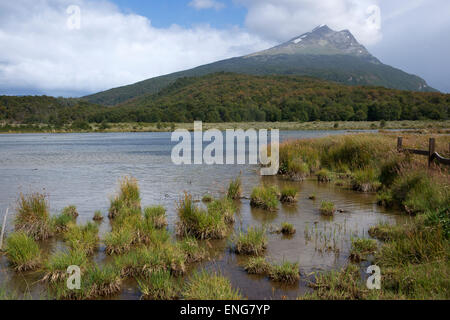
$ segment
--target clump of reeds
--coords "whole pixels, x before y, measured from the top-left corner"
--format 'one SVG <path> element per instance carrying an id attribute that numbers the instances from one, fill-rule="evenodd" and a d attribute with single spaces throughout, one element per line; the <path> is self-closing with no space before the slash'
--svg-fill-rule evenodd
<path id="1" fill-rule="evenodd" d="M 311 194 L 308 198 L 310 200 L 316 200 L 317 196 L 315 194 Z"/>
<path id="2" fill-rule="evenodd" d="M 254 188 L 251 195 L 251 200 L 250 204 L 254 207 L 258 207 L 270 211 L 276 211 L 278 204 L 279 192 L 277 186 L 260 186 Z"/>
<path id="3" fill-rule="evenodd" d="M 53 283 L 65 280 L 68 276 L 67 269 L 71 266 L 78 266 L 81 270 L 85 270 L 89 263 L 88 259 L 85 252 L 81 250 L 71 250 L 67 252 L 59 252 L 55 253 L 45 262 L 44 266 L 44 270 L 45 274 L 42 280 L 44 282 Z"/>
<path id="4" fill-rule="evenodd" d="M 79 215 L 78 211 L 77 210 L 76 206 L 72 205 L 66 207 L 62 210 L 62 214 L 68 215 L 74 218 L 74 219 L 78 217 Z"/>
<path id="5" fill-rule="evenodd" d="M 297 188 L 293 187 L 290 187 L 286 186 L 281 190 L 281 194 L 280 201 L 284 203 L 294 203 L 298 200 L 296 200 L 296 196 L 298 192 Z"/>
<path id="6" fill-rule="evenodd" d="M 202 202 L 205 203 L 211 203 L 214 199 L 211 194 L 207 193 L 209 194 L 205 194 L 202 198 Z"/>
<path id="7" fill-rule="evenodd" d="M 300 264 L 296 263 L 285 262 L 280 265 L 272 265 L 270 268 L 269 277 L 271 280 L 279 282 L 283 282 L 291 284 L 295 283 L 300 280 L 299 265 Z"/>
<path id="8" fill-rule="evenodd" d="M 113 266 L 108 265 L 102 268 L 96 265 L 93 265 L 84 272 L 81 284 L 81 288 L 78 290 L 69 290 L 65 282 L 60 282 L 56 283 L 51 287 L 57 300 L 89 300 L 104 297 L 110 297 L 120 292 L 122 280 L 121 279 L 119 270 Z"/>
<path id="9" fill-rule="evenodd" d="M 104 238 L 104 242 L 106 246 L 105 250 L 106 254 L 110 255 L 119 254 L 123 254 L 131 250 L 131 246 L 132 246 L 135 234 L 132 229 L 127 227 L 118 228 L 106 234 Z"/>
<path id="10" fill-rule="evenodd" d="M 380 189 L 381 184 L 378 180 L 378 175 L 373 168 L 367 168 L 362 170 L 357 170 L 353 173 L 351 181 L 352 189 L 356 191 L 365 192 L 374 192 Z"/>
<path id="11" fill-rule="evenodd" d="M 321 202 L 320 213 L 323 215 L 327 216 L 331 216 L 335 214 L 336 210 L 334 203 L 330 201 L 323 201 Z"/>
<path id="12" fill-rule="evenodd" d="M 39 247 L 35 240 L 30 236 L 24 232 L 13 232 L 6 240 L 6 253 L 8 257 L 9 262 L 13 267 L 15 271 L 21 272 L 34 270 L 39 267 L 41 260 L 41 252 Z"/>
<path id="13" fill-rule="evenodd" d="M 185 193 L 184 198 L 178 202 L 178 208 L 177 206 L 178 215 L 180 220 L 177 225 L 177 233 L 181 236 L 193 236 L 199 239 L 220 239 L 226 236 L 227 228 L 227 224 L 225 220 L 225 217 L 221 211 L 217 210 L 205 210 L 198 207 L 194 204 L 191 195 Z"/>
<path id="14" fill-rule="evenodd" d="M 280 232 L 285 235 L 292 235 L 296 233 L 296 230 L 294 226 L 290 223 L 285 222 L 281 224 L 281 227 Z"/>
<path id="15" fill-rule="evenodd" d="M 88 223 L 83 226 L 74 225 L 70 225 L 68 231 L 64 234 L 64 239 L 70 248 L 74 250 L 80 250 L 84 251 L 88 255 L 93 255 L 98 246 L 99 241 L 98 232 L 98 226 L 93 223 Z"/>
<path id="16" fill-rule="evenodd" d="M 56 233 L 64 233 L 68 231 L 69 227 L 69 225 L 75 223 L 76 221 L 74 217 L 71 214 L 63 212 L 58 215 L 54 217 L 52 222 Z"/>
<path id="17" fill-rule="evenodd" d="M 269 273 L 271 268 L 270 264 L 268 263 L 264 257 L 251 257 L 244 266 L 244 268 L 249 274 L 253 274 L 264 275 Z"/>
<path id="18" fill-rule="evenodd" d="M 119 181 L 119 192 L 111 201 L 109 212 L 109 218 L 113 219 L 120 214 L 122 209 L 125 208 L 132 210 L 141 210 L 141 204 L 140 193 L 138 183 L 136 179 L 132 177 L 125 177 Z"/>
<path id="19" fill-rule="evenodd" d="M 206 250 L 200 246 L 197 240 L 193 237 L 184 237 L 179 243 L 179 245 L 185 254 L 186 256 L 186 263 L 193 263 L 198 262 L 205 259 L 206 255 Z"/>
<path id="20" fill-rule="evenodd" d="M 222 276 L 215 273 L 211 274 L 205 271 L 200 272 L 196 272 L 189 280 L 183 291 L 182 297 L 188 300 L 242 300 L 242 297 L 238 289 L 233 289 L 229 280 Z"/>
<path id="21" fill-rule="evenodd" d="M 316 173 L 318 181 L 326 183 L 327 182 L 331 182 L 333 179 L 333 173 L 326 169 L 322 169 Z"/>
<path id="22" fill-rule="evenodd" d="M 165 228 L 168 224 L 166 214 L 166 210 L 164 207 L 160 206 L 155 206 L 153 207 L 149 207 L 145 208 L 144 212 L 144 216 L 147 221 L 152 224 L 155 228 L 160 229 Z"/>
<path id="23" fill-rule="evenodd" d="M 375 240 L 371 239 L 352 239 L 352 247 L 350 255 L 350 260 L 354 262 L 358 263 L 364 260 L 365 260 L 367 255 L 375 253 L 377 249 L 377 244 Z"/>
<path id="24" fill-rule="evenodd" d="M 235 221 L 235 217 L 234 215 L 236 210 L 235 206 L 233 202 L 230 198 L 221 198 L 223 199 L 216 200 L 209 204 L 208 207 L 208 212 L 211 214 L 215 214 L 222 215 L 224 219 L 224 221 L 228 224 L 233 224 Z"/>
<path id="25" fill-rule="evenodd" d="M 166 271 L 159 271 L 148 274 L 146 277 L 137 280 L 138 282 L 139 288 L 142 294 L 141 299 L 146 300 L 172 300 L 178 298 L 179 293 L 178 292 L 179 283 L 171 276 L 170 272 Z"/>
<path id="26" fill-rule="evenodd" d="M 230 182 L 227 193 L 227 198 L 233 200 L 237 200 L 241 198 L 242 192 L 242 185 L 241 178 L 239 177 Z"/>
<path id="27" fill-rule="evenodd" d="M 15 226 L 15 231 L 22 231 L 29 235 L 36 240 L 44 240 L 50 238 L 53 234 L 53 226 L 50 217 L 48 205 L 45 194 L 35 193 L 26 196 L 22 194 L 20 195 L 16 211 Z"/>
<path id="28" fill-rule="evenodd" d="M 93 220 L 97 222 L 103 221 L 104 218 L 101 212 L 102 211 L 96 210 L 98 211 L 95 211 L 94 215 Z"/>
<path id="29" fill-rule="evenodd" d="M 237 254 L 254 255 L 259 255 L 263 254 L 267 247 L 267 239 L 266 230 L 263 228 L 249 227 L 246 233 L 240 232 L 234 236 L 233 241 L 233 246 L 234 250 Z"/>

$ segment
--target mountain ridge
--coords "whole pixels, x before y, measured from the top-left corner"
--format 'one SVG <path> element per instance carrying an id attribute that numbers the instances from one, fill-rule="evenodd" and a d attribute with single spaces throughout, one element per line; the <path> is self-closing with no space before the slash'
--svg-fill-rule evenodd
<path id="1" fill-rule="evenodd" d="M 382 86 L 388 88 L 423 92 L 438 91 L 428 86 L 424 79 L 382 63 L 354 38 L 349 30 L 335 31 L 324 25 L 272 48 L 244 56 L 227 59 L 204 65 L 194 68 L 144 80 L 133 84 L 119 87 L 83 97 L 87 101 L 109 106 L 121 104 L 139 97 L 154 94 L 183 77 L 196 77 L 218 72 L 230 72 L 253 75 L 289 75 L 310 76 L 349 85 L 359 85 Z"/>

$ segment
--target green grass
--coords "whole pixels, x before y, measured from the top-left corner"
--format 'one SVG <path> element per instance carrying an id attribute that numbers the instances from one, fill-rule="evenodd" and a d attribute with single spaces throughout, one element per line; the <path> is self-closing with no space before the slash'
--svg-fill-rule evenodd
<path id="1" fill-rule="evenodd" d="M 173 300 L 179 297 L 179 288 L 180 286 L 179 281 L 175 280 L 168 271 L 158 271 L 148 275 L 147 277 L 143 278 L 137 280 L 139 288 L 142 294 L 141 299 L 146 300 Z"/>
<path id="2" fill-rule="evenodd" d="M 280 230 L 282 234 L 287 235 L 292 235 L 296 233 L 296 229 L 294 227 L 291 223 L 284 222 L 281 224 L 281 228 Z"/>
<path id="3" fill-rule="evenodd" d="M 53 283 L 65 280 L 68 276 L 67 270 L 69 266 L 78 266 L 81 270 L 85 270 L 88 266 L 89 262 L 85 252 L 81 250 L 71 250 L 67 252 L 57 252 L 51 255 L 44 265 L 44 272 L 45 274 L 42 281 L 49 283 Z"/>
<path id="4" fill-rule="evenodd" d="M 333 216 L 336 210 L 334 203 L 330 201 L 322 201 L 321 204 L 320 208 L 320 212 L 321 214 L 327 216 Z"/>
<path id="5" fill-rule="evenodd" d="M 350 255 L 350 260 L 358 263 L 362 261 L 366 260 L 367 255 L 375 253 L 377 249 L 377 244 L 375 240 L 371 239 L 366 239 L 362 238 L 360 239 L 352 239 L 352 247 Z"/>
<path id="6" fill-rule="evenodd" d="M 94 215 L 93 220 L 98 222 L 103 221 L 104 218 L 101 212 L 102 211 L 97 210 L 99 211 L 95 211 Z"/>
<path id="7" fill-rule="evenodd" d="M 109 219 L 115 219 L 118 214 L 125 212 L 121 209 L 125 208 L 131 210 L 141 210 L 141 205 L 140 192 L 137 180 L 132 177 L 123 177 L 119 182 L 119 190 L 115 197 L 111 200 L 109 212 Z"/>
<path id="8" fill-rule="evenodd" d="M 65 233 L 64 238 L 65 241 L 71 249 L 84 251 L 88 255 L 93 255 L 98 246 L 99 242 L 98 231 L 98 226 L 90 222 L 83 226 L 74 225 L 70 225 L 69 230 Z"/>
<path id="9" fill-rule="evenodd" d="M 238 289 L 233 289 L 229 280 L 222 276 L 215 273 L 211 274 L 205 271 L 195 273 L 189 280 L 183 291 L 182 297 L 187 300 L 242 300 L 243 298 Z"/>
<path id="10" fill-rule="evenodd" d="M 207 254 L 205 249 L 200 246 L 197 240 L 193 237 L 186 237 L 181 240 L 178 244 L 185 254 L 186 256 L 186 263 L 193 263 L 201 261 L 205 259 Z"/>
<path id="11" fill-rule="evenodd" d="M 351 181 L 351 185 L 353 190 L 363 192 L 374 192 L 380 190 L 381 184 L 378 179 L 379 176 L 375 169 L 371 168 L 365 168 L 367 169 L 357 170 L 353 173 Z"/>
<path id="12" fill-rule="evenodd" d="M 76 221 L 74 217 L 71 214 L 63 212 L 58 215 L 54 217 L 52 223 L 54 227 L 55 232 L 58 233 L 64 233 L 68 231 L 69 227 L 70 224 L 74 224 Z"/>
<path id="13" fill-rule="evenodd" d="M 208 205 L 208 211 L 210 214 L 223 216 L 225 222 L 230 225 L 234 223 L 235 222 L 235 218 L 234 213 L 235 215 L 236 208 L 233 201 L 229 198 L 221 198 L 223 199 L 215 200 Z"/>
<path id="14" fill-rule="evenodd" d="M 104 238 L 104 242 L 106 246 L 105 249 L 106 254 L 110 255 L 119 254 L 123 254 L 131 250 L 135 235 L 133 229 L 125 227 L 124 228 L 120 228 L 112 231 L 106 234 Z"/>
<path id="15" fill-rule="evenodd" d="M 233 200 L 238 200 L 241 198 L 242 192 L 242 185 L 241 178 L 239 177 L 230 182 L 227 193 L 227 198 Z"/>
<path id="16" fill-rule="evenodd" d="M 198 239 L 220 239 L 224 238 L 227 232 L 227 225 L 224 214 L 218 210 L 205 210 L 197 207 L 192 200 L 192 196 L 186 193 L 183 199 L 178 202 L 177 211 L 178 211 L 179 221 L 177 225 L 177 233 L 181 236 L 192 236 Z"/>
<path id="17" fill-rule="evenodd" d="M 77 210 L 76 206 L 72 205 L 67 207 L 66 207 L 62 210 L 62 214 L 68 215 L 74 218 L 74 219 L 78 217 L 79 215 L 78 211 Z"/>
<path id="18" fill-rule="evenodd" d="M 255 187 L 252 192 L 251 197 L 251 206 L 261 208 L 268 211 L 276 211 L 278 204 L 278 194 L 279 192 L 277 186 L 266 186 L 262 185 L 264 186 Z"/>
<path id="19" fill-rule="evenodd" d="M 298 191 L 298 189 L 294 187 L 291 187 L 287 186 L 283 188 L 282 187 L 280 201 L 284 203 L 293 203 L 297 201 L 296 198 Z"/>
<path id="20" fill-rule="evenodd" d="M 205 203 L 211 203 L 214 199 L 212 195 L 208 193 L 209 194 L 205 194 L 202 198 L 202 202 Z"/>
<path id="21" fill-rule="evenodd" d="M 36 240 L 44 240 L 50 238 L 54 233 L 52 222 L 50 218 L 48 202 L 45 195 L 38 193 L 32 193 L 34 194 L 25 195 L 21 194 L 19 198 L 16 211 L 15 226 L 15 231 L 22 231 L 29 235 Z"/>
<path id="22" fill-rule="evenodd" d="M 166 210 L 164 207 L 160 206 L 155 206 L 153 207 L 148 207 L 144 209 L 144 216 L 147 221 L 152 224 L 155 228 L 160 229 L 164 228 L 168 225 L 167 220 L 166 214 Z"/>
<path id="23" fill-rule="evenodd" d="M 264 253 L 267 247 L 267 239 L 266 230 L 263 228 L 249 227 L 246 233 L 240 232 L 234 236 L 232 241 L 234 250 L 237 254 L 254 255 L 260 255 Z"/>
<path id="24" fill-rule="evenodd" d="M 11 234 L 10 234 L 6 240 L 6 252 L 9 262 L 13 267 L 15 271 L 21 272 L 34 270 L 40 266 L 41 260 L 41 252 L 39 247 L 35 240 L 24 232 L 16 232 Z"/>
<path id="25" fill-rule="evenodd" d="M 334 177 L 333 173 L 326 169 L 322 169 L 317 172 L 316 171 L 317 178 L 319 182 L 331 182 L 334 178 Z"/>
<path id="26" fill-rule="evenodd" d="M 264 257 L 252 257 L 244 264 L 244 269 L 250 274 L 264 275 L 269 273 L 271 267 Z"/>
<path id="27" fill-rule="evenodd" d="M 298 263 L 292 263 L 286 261 L 279 265 L 271 265 L 269 273 L 269 278 L 274 281 L 278 282 L 282 282 L 290 284 L 294 284 L 300 280 L 299 265 Z"/>

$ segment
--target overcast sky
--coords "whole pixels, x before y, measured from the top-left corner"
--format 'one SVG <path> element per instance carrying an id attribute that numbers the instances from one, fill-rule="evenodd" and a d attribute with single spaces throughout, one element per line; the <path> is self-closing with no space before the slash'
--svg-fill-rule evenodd
<path id="1" fill-rule="evenodd" d="M 377 57 L 385 63 L 422 77 L 432 86 L 444 92 L 450 92 L 450 1 L 445 0 L 199 0 L 143 1 L 139 0 L 0 0 L 0 94 L 43 94 L 59 96 L 79 96 L 216 61 L 222 59 L 243 55 L 267 48 L 308 31 L 320 24 L 325 24 L 336 30 L 348 29 Z"/>

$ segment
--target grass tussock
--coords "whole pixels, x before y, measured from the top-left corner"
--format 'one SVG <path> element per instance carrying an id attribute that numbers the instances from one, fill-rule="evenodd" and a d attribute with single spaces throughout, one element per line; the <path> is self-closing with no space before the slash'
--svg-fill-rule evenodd
<path id="1" fill-rule="evenodd" d="M 68 231 L 70 224 L 72 224 L 76 223 L 76 218 L 75 218 L 70 214 L 65 212 L 61 212 L 60 214 L 54 217 L 52 222 L 54 229 L 54 231 L 58 234 L 64 233 Z"/>
<path id="2" fill-rule="evenodd" d="M 264 186 L 255 187 L 252 192 L 251 196 L 251 200 L 250 205 L 253 207 L 261 208 L 268 211 L 276 211 L 278 204 L 279 192 L 277 186 L 266 186 L 262 185 Z"/>
<path id="3" fill-rule="evenodd" d="M 236 208 L 233 201 L 229 198 L 221 198 L 223 199 L 215 200 L 208 205 L 208 212 L 211 214 L 216 215 L 223 216 L 225 223 L 229 224 L 230 225 L 234 223 L 235 221 L 235 216 Z"/>
<path id="4" fill-rule="evenodd" d="M 375 253 L 377 249 L 377 244 L 375 240 L 371 239 L 365 239 L 361 238 L 363 239 L 352 239 L 352 247 L 350 255 L 350 260 L 354 262 L 358 263 L 365 260 L 367 256 L 367 255 Z"/>
<path id="5" fill-rule="evenodd" d="M 99 241 L 98 231 L 98 226 L 93 223 L 87 223 L 85 226 L 71 225 L 65 235 L 64 234 L 64 239 L 68 246 L 73 250 L 79 250 L 85 252 L 88 256 L 93 255 L 95 251 L 98 247 Z"/>
<path id="6" fill-rule="evenodd" d="M 185 193 L 184 198 L 178 202 L 177 209 L 179 218 L 179 222 L 177 224 L 177 234 L 181 236 L 192 236 L 198 239 L 220 239 L 224 238 L 228 230 L 227 225 L 226 216 L 222 210 L 216 209 L 216 206 L 209 206 L 213 209 L 204 210 L 196 206 L 193 201 L 191 195 Z"/>
<path id="7" fill-rule="evenodd" d="M 237 254 L 252 255 L 260 255 L 264 253 L 267 247 L 267 238 L 266 231 L 264 228 L 248 227 L 246 234 L 241 231 L 235 235 L 232 241 L 234 250 Z"/>
<path id="8" fill-rule="evenodd" d="M 322 201 L 321 204 L 320 209 L 320 213 L 325 216 L 332 216 L 335 214 L 336 210 L 335 204 L 333 202 L 329 201 Z"/>
<path id="9" fill-rule="evenodd" d="M 296 232 L 296 230 L 294 226 L 290 223 L 285 222 L 281 224 L 281 227 L 280 232 L 285 235 L 294 235 Z"/>
<path id="10" fill-rule="evenodd" d="M 166 271 L 158 271 L 148 275 L 144 278 L 138 279 L 138 285 L 140 290 L 142 294 L 141 299 L 144 300 L 173 300 L 179 298 L 179 290 L 180 284 L 176 279 L 171 276 L 170 272 Z"/>
<path id="11" fill-rule="evenodd" d="M 297 202 L 296 197 L 298 192 L 297 188 L 293 187 L 285 186 L 287 187 L 282 188 L 281 193 L 280 201 L 284 203 L 293 203 Z"/>
<path id="12" fill-rule="evenodd" d="M 70 216 L 75 219 L 79 216 L 79 214 L 76 207 L 77 206 L 71 205 L 66 207 L 62 210 L 62 214 L 64 214 Z"/>
<path id="13" fill-rule="evenodd" d="M 205 194 L 202 198 L 202 202 L 205 203 L 212 203 L 210 202 L 214 201 L 214 199 L 212 195 L 208 193 L 209 194 Z"/>
<path id="14" fill-rule="evenodd" d="M 233 200 L 238 200 L 241 198 L 242 194 L 242 185 L 241 178 L 239 177 L 230 182 L 227 192 L 227 198 Z"/>
<path id="15" fill-rule="evenodd" d="M 32 193 L 34 194 L 25 195 L 21 194 L 19 198 L 16 210 L 15 226 L 15 230 L 24 232 L 36 240 L 44 240 L 50 238 L 54 233 L 52 221 L 50 218 L 48 202 L 45 195 L 38 193 Z"/>
<path id="16" fill-rule="evenodd" d="M 54 283 L 66 280 L 68 276 L 67 270 L 69 266 L 78 266 L 82 271 L 86 270 L 89 264 L 89 260 L 84 251 L 80 250 L 71 250 L 67 252 L 56 252 L 45 262 L 44 266 L 44 270 L 45 274 L 42 280 L 44 282 L 50 283 Z"/>
<path id="17" fill-rule="evenodd" d="M 155 228 L 160 229 L 165 228 L 168 224 L 166 214 L 166 210 L 164 207 L 160 206 L 155 206 L 153 207 L 148 207 L 144 209 L 144 216 L 148 223 L 149 223 L 155 227 Z"/>
<path id="18" fill-rule="evenodd" d="M 271 268 L 270 264 L 268 263 L 264 257 L 253 257 L 248 260 L 244 266 L 244 269 L 250 274 L 264 275 L 269 273 Z"/>
<path id="19" fill-rule="evenodd" d="M 230 281 L 226 278 L 215 273 L 210 274 L 205 271 L 194 273 L 193 275 L 189 280 L 183 291 L 182 297 L 187 300 L 242 300 L 243 298 L 239 291 L 239 290 L 232 288 Z"/>
<path id="20" fill-rule="evenodd" d="M 35 240 L 24 232 L 17 232 L 10 234 L 6 241 L 6 252 L 9 262 L 13 267 L 15 271 L 22 272 L 34 270 L 40 266 L 41 260 L 41 252 L 39 247 Z"/>
<path id="21" fill-rule="evenodd" d="M 178 244 L 183 252 L 185 253 L 186 259 L 186 263 L 193 263 L 201 261 L 205 259 L 207 254 L 206 250 L 202 247 L 200 246 L 198 241 L 193 237 L 184 237 Z"/>
<path id="22" fill-rule="evenodd" d="M 375 192 L 379 190 L 381 186 L 381 184 L 378 179 L 379 175 L 374 168 L 365 168 L 367 169 L 357 170 L 353 173 L 351 180 L 351 185 L 353 190 L 363 192 Z"/>
<path id="23" fill-rule="evenodd" d="M 102 213 L 100 212 L 102 211 L 97 210 L 99 211 L 95 211 L 93 218 L 93 221 L 99 222 L 103 221 L 104 218 Z"/>
<path id="24" fill-rule="evenodd" d="M 325 183 L 330 182 L 334 179 L 334 177 L 333 173 L 326 169 L 321 169 L 316 173 L 317 177 L 317 181 Z"/>
<path id="25" fill-rule="evenodd" d="M 278 282 L 282 282 L 290 284 L 294 284 L 300 280 L 299 265 L 298 263 L 292 263 L 286 261 L 279 265 L 271 265 L 269 274 L 269 278 L 274 281 Z"/>
<path id="26" fill-rule="evenodd" d="M 109 218 L 112 219 L 116 218 L 117 215 L 124 212 L 124 208 L 132 210 L 141 210 L 141 205 L 140 192 L 137 180 L 132 177 L 125 177 L 119 181 L 119 190 L 115 197 L 111 200 L 109 212 Z"/>
<path id="27" fill-rule="evenodd" d="M 135 235 L 134 231 L 130 228 L 124 227 L 126 228 L 120 228 L 112 231 L 106 234 L 104 238 L 105 247 L 105 251 L 107 255 L 122 254 L 126 253 L 131 250 Z"/>

